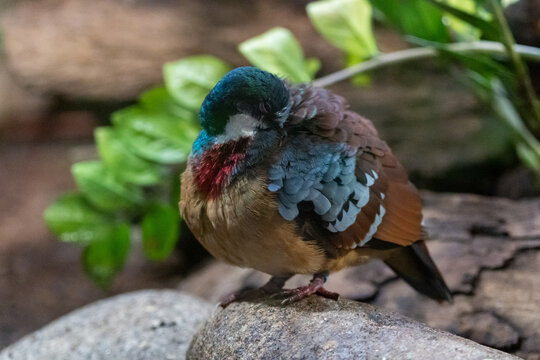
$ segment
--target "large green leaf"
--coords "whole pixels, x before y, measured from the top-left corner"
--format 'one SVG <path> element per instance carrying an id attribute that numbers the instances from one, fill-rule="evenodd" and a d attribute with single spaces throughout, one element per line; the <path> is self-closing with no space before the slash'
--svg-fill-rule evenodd
<path id="1" fill-rule="evenodd" d="M 348 62 L 358 62 L 377 54 L 378 52 L 374 36 L 372 30 L 371 17 L 372 11 L 370 3 L 366 0 L 323 0 L 309 3 L 307 6 L 307 12 L 312 22 L 318 31 L 330 42 L 347 53 L 349 59 L 357 59 Z"/>
<path id="2" fill-rule="evenodd" d="M 127 208 L 136 205 L 142 205 L 144 202 L 144 197 L 141 188 L 134 185 L 123 182 L 111 172 L 107 170 L 102 162 L 98 161 L 87 161 L 72 164 L 72 173 L 78 186 L 85 198 L 98 208 L 107 211 L 115 211 Z"/>
<path id="3" fill-rule="evenodd" d="M 226 63 L 215 57 L 207 55 L 200 55 L 186 58 L 176 61 L 168 63 L 164 65 L 164 75 L 166 88 L 172 97 L 180 104 L 186 108 L 193 111 L 198 111 L 206 95 L 213 87 L 230 69 Z"/>
<path id="4" fill-rule="evenodd" d="M 178 239 L 180 218 L 178 209 L 167 204 L 154 204 L 149 208 L 142 221 L 143 248 L 147 257 L 152 260 L 162 260 L 168 257 L 172 251 Z"/>
<path id="5" fill-rule="evenodd" d="M 443 12 L 432 4 L 429 3 L 424 0 L 370 0 L 373 6 L 379 10 L 383 14 L 384 20 L 399 31 L 405 34 L 410 35 L 428 40 L 442 42 L 448 42 L 450 39 L 446 27 L 443 22 Z"/>
<path id="6" fill-rule="evenodd" d="M 185 161 L 191 150 L 192 143 L 198 134 L 199 128 L 190 121 L 183 121 L 176 119 L 168 114 L 163 112 L 158 112 L 137 106 L 134 106 L 118 111 L 113 114 L 113 122 L 118 130 L 122 140 L 129 148 L 129 150 L 139 156 L 149 160 L 167 164 L 179 163 Z"/>
<path id="7" fill-rule="evenodd" d="M 128 224 L 118 224 L 113 227 L 107 236 L 98 241 L 93 242 L 84 249 L 82 256 L 83 267 L 88 276 L 97 284 L 102 287 L 107 287 L 110 283 L 116 274 L 123 266 L 128 256 L 130 245 L 130 228 Z"/>
<path id="8" fill-rule="evenodd" d="M 179 121 L 190 121 L 197 125 L 198 125 L 197 113 L 182 106 L 171 96 L 165 87 L 157 87 L 143 93 L 139 99 L 139 105 L 144 108 L 150 111 L 167 113 Z"/>
<path id="9" fill-rule="evenodd" d="M 82 245 L 87 245 L 106 236 L 110 231 L 112 224 L 111 220 L 88 203 L 80 193 L 69 193 L 61 196 L 44 211 L 44 218 L 49 228 L 63 241 L 68 242 L 73 242 Z"/>
<path id="10" fill-rule="evenodd" d="M 164 167 L 159 164 L 145 160 L 131 152 L 121 140 L 117 130 L 110 127 L 100 127 L 95 130 L 95 137 L 99 153 L 107 169 L 113 173 L 119 178 L 124 181 L 140 185 L 150 185 L 158 183 L 165 171 Z"/>
<path id="11" fill-rule="evenodd" d="M 278 75 L 287 77 L 291 81 L 297 83 L 311 81 L 320 67 L 320 62 L 316 59 L 311 59 L 305 60 L 301 46 L 290 31 L 281 27 L 276 27 L 260 35 L 245 41 L 239 45 L 238 49 L 252 64 L 262 69 Z"/>

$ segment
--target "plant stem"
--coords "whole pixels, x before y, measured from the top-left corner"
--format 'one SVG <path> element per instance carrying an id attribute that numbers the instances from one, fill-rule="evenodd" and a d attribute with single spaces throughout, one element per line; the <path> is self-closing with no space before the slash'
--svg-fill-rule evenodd
<path id="1" fill-rule="evenodd" d="M 514 66 L 518 80 L 530 109 L 531 113 L 530 115 L 525 117 L 531 129 L 540 135 L 540 111 L 536 102 L 536 95 L 531 81 L 529 72 L 519 53 L 515 51 L 514 47 L 515 41 L 505 17 L 499 0 L 490 0 L 490 4 L 493 10 L 494 15 L 502 33 L 502 43 L 504 44 L 506 51 Z"/>
<path id="2" fill-rule="evenodd" d="M 419 48 L 413 48 L 381 55 L 375 57 L 371 59 L 320 78 L 313 81 L 313 86 L 325 87 L 347 79 L 355 75 L 367 72 L 376 69 L 399 63 L 428 58 L 438 57 L 438 49 L 431 47 L 421 47 Z M 451 51 L 465 53 L 478 53 L 489 54 L 508 55 L 504 45 L 500 42 L 486 41 L 476 41 L 470 42 L 454 43 L 447 45 L 447 49 Z M 522 45 L 513 45 L 511 48 L 518 54 L 527 59 L 540 62 L 540 48 Z"/>

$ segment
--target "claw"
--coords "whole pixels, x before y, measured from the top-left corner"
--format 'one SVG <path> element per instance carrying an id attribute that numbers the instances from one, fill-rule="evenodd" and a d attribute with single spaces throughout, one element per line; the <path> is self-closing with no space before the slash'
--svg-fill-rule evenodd
<path id="1" fill-rule="evenodd" d="M 238 301 L 244 300 L 249 298 L 253 298 L 265 295 L 267 293 L 261 287 L 256 289 L 241 290 L 237 292 L 231 294 L 225 297 L 219 302 L 219 306 L 225 308 L 232 303 Z"/>
<path id="2" fill-rule="evenodd" d="M 316 294 L 326 298 L 337 300 L 340 294 L 326 290 L 323 286 L 325 282 L 327 277 L 327 273 L 318 273 L 314 277 L 308 285 L 294 289 L 285 289 L 278 293 L 273 295 L 273 297 L 281 296 L 285 296 L 286 298 L 280 302 L 284 305 L 290 304 L 301 300 L 311 295 Z"/>
<path id="3" fill-rule="evenodd" d="M 233 302 L 245 300 L 249 298 L 255 298 L 277 293 L 281 290 L 286 281 L 291 277 L 289 276 L 274 276 L 263 286 L 257 289 L 241 290 L 237 292 L 231 294 L 222 299 L 219 303 L 219 306 L 225 308 Z"/>
<path id="4" fill-rule="evenodd" d="M 317 290 L 316 294 L 326 298 L 334 300 L 338 300 L 339 296 L 340 296 L 339 293 L 337 293 L 329 291 L 323 287 L 321 287 L 321 288 Z"/>
<path id="5" fill-rule="evenodd" d="M 339 299 L 339 294 L 337 293 L 326 290 L 323 286 L 327 278 L 327 273 L 316 273 L 308 285 L 292 289 L 282 289 L 285 282 L 289 277 L 274 277 L 266 284 L 261 288 L 249 290 L 245 290 L 234 293 L 222 299 L 219 305 L 224 308 L 233 302 L 244 300 L 250 298 L 260 297 L 269 295 L 269 299 L 284 298 L 280 303 L 283 305 L 294 303 L 314 294 L 334 300 Z"/>
<path id="6" fill-rule="evenodd" d="M 322 286 L 315 290 L 310 284 L 306 286 L 293 289 L 286 292 L 278 293 L 281 295 L 288 295 L 293 294 L 281 301 L 281 304 L 284 305 L 290 304 L 301 300 L 314 294 L 327 298 L 334 300 L 338 300 L 339 294 L 334 292 L 328 291 Z"/>
<path id="7" fill-rule="evenodd" d="M 290 290 L 289 289 L 285 289 L 281 291 L 270 295 L 269 298 L 273 300 L 274 299 L 283 297 L 288 294 Z"/>

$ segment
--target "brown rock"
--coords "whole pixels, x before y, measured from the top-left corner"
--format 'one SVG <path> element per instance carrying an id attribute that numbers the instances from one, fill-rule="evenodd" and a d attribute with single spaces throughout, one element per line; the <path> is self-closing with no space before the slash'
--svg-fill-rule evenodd
<path id="1" fill-rule="evenodd" d="M 0 54 L 0 100 L 0 130 L 9 125 L 16 120 L 24 120 L 28 122 L 30 119 L 43 117 L 43 112 L 47 111 L 51 103 L 51 99 L 39 93 L 23 88 L 13 77 L 7 70 L 2 54 Z"/>
<path id="2" fill-rule="evenodd" d="M 511 325 L 492 314 L 487 312 L 482 312 L 468 315 L 464 315 L 461 319 L 460 325 L 458 331 L 461 335 L 474 341 L 494 347 L 505 348 L 510 348 L 518 344 L 519 340 L 519 335 Z"/>
<path id="3" fill-rule="evenodd" d="M 540 283 L 537 275 L 540 270 L 540 199 L 533 199 L 516 202 L 504 199 L 488 198 L 471 195 L 439 195 L 424 193 L 426 222 L 435 241 L 430 242 L 432 253 L 452 289 L 456 294 L 454 304 L 440 305 L 417 294 L 401 281 L 391 282 L 380 288 L 375 304 L 412 317 L 431 326 L 453 332 L 490 346 L 512 352 L 522 357 L 533 359 L 540 355 L 540 298 Z"/>
<path id="4" fill-rule="evenodd" d="M 305 3 L 294 3 L 286 1 L 275 1 L 271 3 L 263 0 L 214 2 L 181 0 L 175 1 L 160 0 L 156 1 L 64 0 L 46 0 L 35 2 L 20 2 L 3 16 L 2 30 L 6 55 L 11 70 L 23 84 L 43 91 L 68 97 L 95 100 L 119 100 L 135 98 L 143 90 L 156 83 L 162 83 L 161 67 L 165 62 L 196 54 L 213 54 L 237 65 L 248 63 L 237 51 L 237 45 L 248 38 L 258 35 L 276 26 L 287 26 L 299 39 L 305 39 L 303 44 L 310 55 L 322 49 L 332 54 L 333 63 L 341 62 L 335 56 L 335 48 L 322 40 L 311 25 L 304 9 Z"/>
<path id="5" fill-rule="evenodd" d="M 5 51 L 11 71 L 26 85 L 47 92 L 76 98 L 80 97 L 99 100 L 108 99 L 127 99 L 135 97 L 142 90 L 161 79 L 161 64 L 180 56 L 190 45 L 179 41 L 182 34 L 189 40 L 190 30 L 179 11 L 172 11 L 166 6 L 136 6 L 131 2 L 99 0 L 94 1 L 74 0 L 48 0 L 36 2 L 22 2 L 4 15 L 2 27 Z"/>

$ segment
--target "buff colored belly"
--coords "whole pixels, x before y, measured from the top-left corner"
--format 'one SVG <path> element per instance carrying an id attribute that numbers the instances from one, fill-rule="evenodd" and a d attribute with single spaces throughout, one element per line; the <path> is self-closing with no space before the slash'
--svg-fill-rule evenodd
<path id="1" fill-rule="evenodd" d="M 266 189 L 265 182 L 261 179 L 249 181 L 238 181 L 228 187 L 218 198 L 207 200 L 194 186 L 192 173 L 187 169 L 182 178 L 182 186 L 180 208 L 183 217 L 189 227 L 200 242 L 214 257 L 237 266 L 253 268 L 274 275 L 281 275 L 294 273 L 312 274 L 328 267 L 327 260 L 323 252 L 315 245 L 301 239 L 295 232 L 296 223 L 287 221 L 279 215 L 274 195 Z"/>

